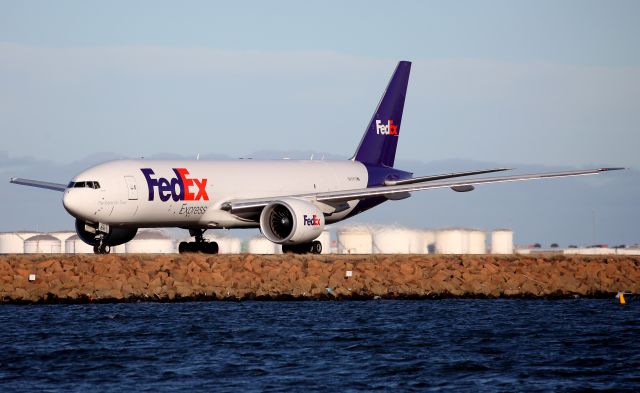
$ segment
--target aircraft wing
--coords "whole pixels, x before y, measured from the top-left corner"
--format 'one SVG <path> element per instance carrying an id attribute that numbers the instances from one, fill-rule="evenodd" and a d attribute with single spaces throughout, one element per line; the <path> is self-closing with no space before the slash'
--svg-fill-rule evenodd
<path id="1" fill-rule="evenodd" d="M 343 204 L 349 201 L 361 200 L 376 197 L 386 197 L 390 199 L 400 199 L 408 197 L 410 192 L 432 189 L 451 188 L 455 191 L 471 191 L 475 185 L 556 178 L 593 175 L 626 168 L 600 168 L 586 170 L 527 174 L 452 181 L 438 181 L 434 182 L 428 177 L 424 177 L 422 182 L 399 185 L 381 186 L 366 188 L 341 191 L 335 191 L 312 194 L 290 195 L 265 199 L 235 200 L 224 203 L 221 208 L 232 213 L 250 212 L 260 210 L 271 202 L 284 197 L 291 197 L 305 199 L 333 206 Z"/>
<path id="2" fill-rule="evenodd" d="M 512 168 L 496 168 L 494 169 L 489 169 L 472 171 L 451 173 L 436 175 L 417 177 L 413 177 L 408 179 L 396 180 L 389 180 L 385 181 L 385 186 L 398 185 L 402 185 L 418 183 L 461 177 L 506 171 Z"/>
<path id="3" fill-rule="evenodd" d="M 467 180 L 440 182 L 429 182 L 425 184 L 420 183 L 407 185 L 385 186 L 381 186 L 356 190 L 321 193 L 317 194 L 316 200 L 320 202 L 340 202 L 379 196 L 392 196 L 395 194 L 432 189 L 451 188 L 461 190 L 473 190 L 465 187 L 483 184 L 499 183 L 530 180 L 554 178 L 593 175 L 609 171 L 625 169 L 626 168 L 600 168 L 587 170 L 543 173 L 519 175 L 494 177 Z"/>
<path id="4" fill-rule="evenodd" d="M 34 180 L 19 178 L 11 178 L 10 183 L 41 188 L 58 191 L 64 191 L 68 187 L 64 184 L 49 182 Z"/>

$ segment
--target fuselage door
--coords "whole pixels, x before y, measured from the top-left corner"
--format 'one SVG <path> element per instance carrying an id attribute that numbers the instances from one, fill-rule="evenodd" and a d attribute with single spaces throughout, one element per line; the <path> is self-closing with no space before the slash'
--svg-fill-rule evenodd
<path id="1" fill-rule="evenodd" d="M 127 185 L 128 191 L 128 199 L 131 200 L 136 200 L 138 199 L 138 195 L 136 183 L 135 178 L 132 176 L 125 176 L 125 180 Z"/>

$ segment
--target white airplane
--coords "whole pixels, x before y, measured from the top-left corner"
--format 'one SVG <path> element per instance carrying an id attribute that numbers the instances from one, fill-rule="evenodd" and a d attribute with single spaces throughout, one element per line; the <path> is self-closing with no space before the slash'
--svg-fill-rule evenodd
<path id="1" fill-rule="evenodd" d="M 549 178 L 590 175 L 624 168 L 613 168 L 482 178 L 462 180 L 457 178 L 509 170 L 501 168 L 419 177 L 393 167 L 400 129 L 411 63 L 400 61 L 353 157 L 348 160 L 335 161 L 321 160 L 226 160 L 222 161 L 178 160 L 115 160 L 92 167 L 75 176 L 67 185 L 12 177 L 11 183 L 62 191 L 64 208 L 76 219 L 76 230 L 81 239 L 94 247 L 95 253 L 109 253 L 110 247 L 126 243 L 134 238 L 139 227 L 178 227 L 188 229 L 195 242 L 180 242 L 179 252 L 217 253 L 218 245 L 205 239 L 202 234 L 208 229 L 233 228 L 258 228 L 269 241 L 281 244 L 284 252 L 305 253 L 321 253 L 322 245 L 316 239 L 326 225 L 347 219 L 386 201 L 408 198 L 411 192 L 431 189 L 450 188 L 458 192 L 472 191 L 475 185 Z"/>

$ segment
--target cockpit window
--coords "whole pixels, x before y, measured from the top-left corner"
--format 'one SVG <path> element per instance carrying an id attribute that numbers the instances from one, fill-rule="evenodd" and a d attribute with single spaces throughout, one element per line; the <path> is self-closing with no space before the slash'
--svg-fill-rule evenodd
<path id="1" fill-rule="evenodd" d="M 68 184 L 67 188 L 87 188 L 98 189 L 101 187 L 100 186 L 99 182 L 95 181 L 87 181 L 73 182 L 73 181 Z"/>

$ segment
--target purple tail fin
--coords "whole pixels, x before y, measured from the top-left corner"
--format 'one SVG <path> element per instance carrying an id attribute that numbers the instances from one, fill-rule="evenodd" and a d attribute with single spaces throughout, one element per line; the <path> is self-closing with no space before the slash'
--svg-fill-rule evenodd
<path id="1" fill-rule="evenodd" d="M 407 61 L 400 61 L 367 128 L 353 159 L 362 163 L 371 165 L 393 167 L 399 135 L 411 64 Z"/>

